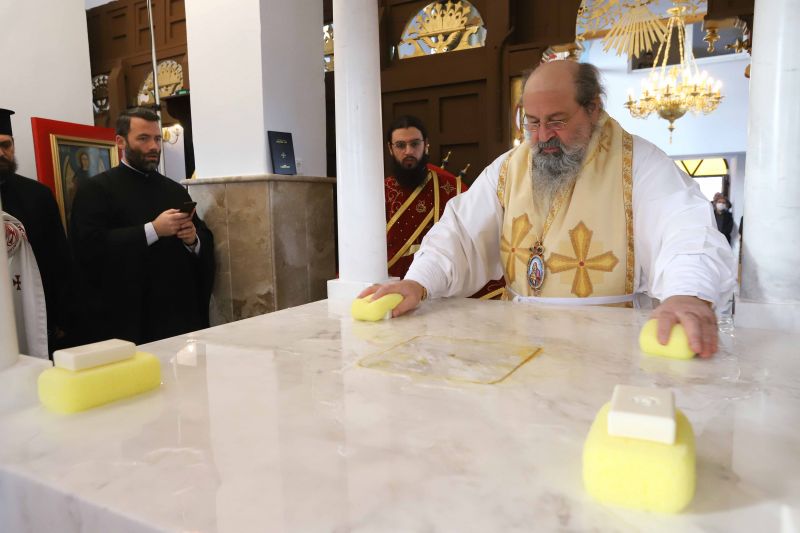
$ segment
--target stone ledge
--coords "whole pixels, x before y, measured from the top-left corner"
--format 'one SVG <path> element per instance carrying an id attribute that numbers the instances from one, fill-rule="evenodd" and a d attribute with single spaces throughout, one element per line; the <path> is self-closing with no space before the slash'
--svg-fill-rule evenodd
<path id="1" fill-rule="evenodd" d="M 264 174 L 262 175 L 237 176 L 187 179 L 179 182 L 185 186 L 223 184 L 245 182 L 268 182 L 272 181 L 283 182 L 305 182 L 329 184 L 336 184 L 336 178 L 330 177 L 294 175 Z"/>

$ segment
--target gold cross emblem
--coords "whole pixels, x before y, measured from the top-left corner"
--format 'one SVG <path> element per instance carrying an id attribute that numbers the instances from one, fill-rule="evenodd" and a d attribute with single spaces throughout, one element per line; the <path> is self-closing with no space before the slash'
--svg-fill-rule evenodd
<path id="1" fill-rule="evenodd" d="M 449 195 L 456 190 L 456 187 L 449 183 L 450 182 L 446 182 L 441 186 L 444 191 Z"/>
<path id="2" fill-rule="evenodd" d="M 572 246 L 576 257 L 572 258 L 552 252 L 547 262 L 547 266 L 553 274 L 574 269 L 576 270 L 571 292 L 579 297 L 586 297 L 592 294 L 593 289 L 588 270 L 594 270 L 606 272 L 611 272 L 619 261 L 613 253 L 609 251 L 591 258 L 587 258 L 593 233 L 581 221 L 576 227 L 569 231 Z"/>
<path id="3" fill-rule="evenodd" d="M 512 222 L 511 233 L 511 242 L 509 242 L 504 235 L 501 240 L 501 252 L 507 254 L 505 269 L 509 282 L 512 283 L 515 278 L 515 266 L 517 258 L 524 263 L 527 261 L 530 254 L 529 248 L 520 246 L 529 233 L 532 227 L 529 221 L 527 214 L 514 218 Z"/>

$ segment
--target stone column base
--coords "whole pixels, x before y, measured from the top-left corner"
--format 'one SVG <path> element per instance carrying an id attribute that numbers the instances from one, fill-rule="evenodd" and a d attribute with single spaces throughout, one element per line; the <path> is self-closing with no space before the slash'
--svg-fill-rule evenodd
<path id="1" fill-rule="evenodd" d="M 334 178 L 299 176 L 265 175 L 255 176 L 195 179 L 183 181 L 193 199 L 198 202 L 197 212 L 214 234 L 217 270 L 210 308 L 211 325 L 218 325 L 326 298 L 326 282 L 335 276 Z"/>

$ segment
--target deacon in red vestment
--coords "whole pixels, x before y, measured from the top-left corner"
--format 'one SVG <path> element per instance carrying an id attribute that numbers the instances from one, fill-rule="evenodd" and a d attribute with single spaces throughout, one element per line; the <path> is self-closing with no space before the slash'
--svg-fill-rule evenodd
<path id="1" fill-rule="evenodd" d="M 414 253 L 418 250 L 422 239 L 443 214 L 448 201 L 467 190 L 467 185 L 463 183 L 460 177 L 429 163 L 427 130 L 421 120 L 412 116 L 401 116 L 394 121 L 387 132 L 387 139 L 394 175 L 385 179 L 385 208 L 387 220 L 387 254 L 389 275 L 403 278 L 412 262 Z M 500 295 L 504 283 L 500 280 L 490 282 L 473 297 L 493 298 Z"/>

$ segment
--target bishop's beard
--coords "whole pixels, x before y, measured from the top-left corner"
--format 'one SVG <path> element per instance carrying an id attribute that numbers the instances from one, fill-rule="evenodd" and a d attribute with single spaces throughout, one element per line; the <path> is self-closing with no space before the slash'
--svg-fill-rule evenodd
<path id="1" fill-rule="evenodd" d="M 404 189 L 413 190 L 423 183 L 427 175 L 427 164 L 429 160 L 429 156 L 425 152 L 415 166 L 407 168 L 402 165 L 392 156 L 392 160 L 393 174 L 399 185 Z"/>
<path id="2" fill-rule="evenodd" d="M 573 186 L 580 172 L 586 152 L 594 127 L 578 132 L 578 136 L 574 145 L 566 145 L 556 136 L 545 142 L 532 143 L 532 156 L 531 171 L 533 183 L 534 197 L 537 204 L 543 212 L 548 212 L 556 196 L 563 190 Z M 560 148 L 556 153 L 546 153 L 542 151 L 548 148 Z"/>
<path id="3" fill-rule="evenodd" d="M 17 162 L 15 158 L 10 159 L 10 160 L 0 155 L 0 182 L 2 182 L 12 175 L 16 173 L 18 167 Z"/>

